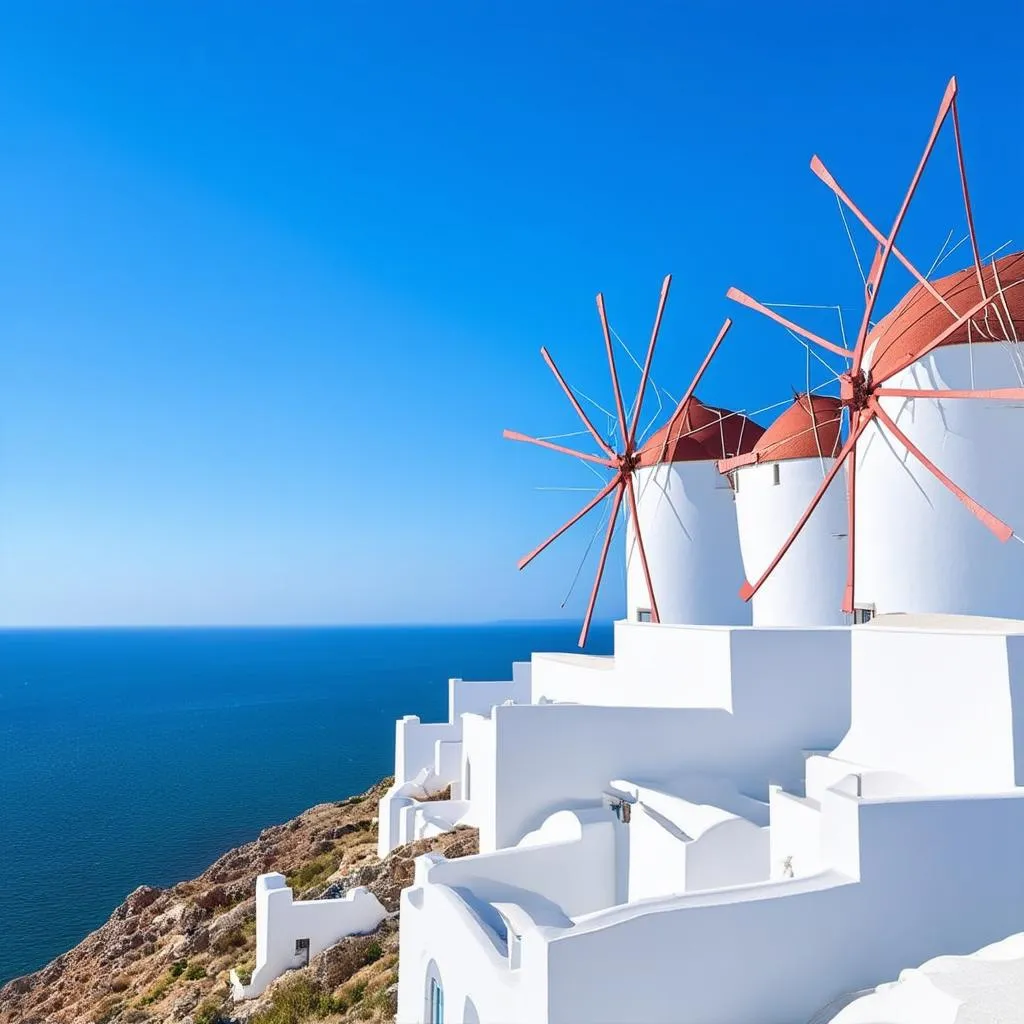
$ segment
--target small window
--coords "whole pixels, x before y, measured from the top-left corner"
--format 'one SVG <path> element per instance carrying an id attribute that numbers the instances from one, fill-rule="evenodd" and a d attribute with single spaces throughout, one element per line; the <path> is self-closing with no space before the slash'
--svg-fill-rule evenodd
<path id="1" fill-rule="evenodd" d="M 637 621 L 642 622 L 652 622 L 652 613 L 651 609 L 637 609 Z"/>
<path id="2" fill-rule="evenodd" d="M 868 622 L 874 617 L 875 611 L 873 607 L 855 607 L 853 614 L 853 620 L 855 624 L 862 624 Z"/>
<path id="3" fill-rule="evenodd" d="M 778 463 L 774 463 L 772 468 L 773 470 L 773 485 L 777 486 L 780 482 L 780 467 Z"/>
<path id="4" fill-rule="evenodd" d="M 310 948 L 310 938 L 300 938 L 295 940 L 295 954 L 296 958 L 302 958 L 305 965 L 308 965 Z"/>

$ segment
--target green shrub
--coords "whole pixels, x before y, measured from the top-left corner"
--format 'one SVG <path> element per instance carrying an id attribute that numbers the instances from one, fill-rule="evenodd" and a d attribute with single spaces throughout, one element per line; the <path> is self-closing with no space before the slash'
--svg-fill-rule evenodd
<path id="1" fill-rule="evenodd" d="M 364 953 L 364 964 L 368 965 L 374 963 L 380 959 L 383 954 L 381 944 L 374 939 L 367 947 Z"/>
<path id="2" fill-rule="evenodd" d="M 170 972 L 171 975 L 174 979 L 180 976 L 185 972 L 188 967 L 188 960 L 180 960 L 171 965 Z"/>
<path id="3" fill-rule="evenodd" d="M 376 992 L 372 1000 L 372 1006 L 382 1010 L 386 1019 L 393 1019 L 397 1013 L 397 994 L 393 986 L 397 981 L 397 973 L 389 974 L 385 981 L 385 985 Z"/>
<path id="4" fill-rule="evenodd" d="M 321 1019 L 332 1014 L 343 1012 L 347 1006 L 347 1002 L 322 991 L 318 986 L 306 977 L 298 977 L 281 984 L 274 992 L 269 1007 L 251 1018 L 250 1024 L 299 1024 L 310 1019 Z"/>
<path id="5" fill-rule="evenodd" d="M 210 946 L 216 954 L 223 954 L 247 945 L 247 936 L 244 927 L 240 926 L 218 936 Z M 253 925 L 253 935 L 255 929 Z"/>
<path id="6" fill-rule="evenodd" d="M 121 1001 L 114 999 L 106 999 L 101 1002 L 97 1008 L 96 1024 L 108 1024 L 118 1013 L 121 1008 Z"/>
<path id="7" fill-rule="evenodd" d="M 140 1005 L 146 1005 L 158 1001 L 168 990 L 173 984 L 177 977 L 172 968 L 156 982 L 152 988 L 144 995 L 140 1001 Z"/>
<path id="8" fill-rule="evenodd" d="M 345 993 L 350 1003 L 355 1003 L 361 1000 L 366 991 L 367 985 L 366 981 L 361 980 L 353 983 L 345 989 Z"/>
<path id="9" fill-rule="evenodd" d="M 326 881 L 337 870 L 340 859 L 333 850 L 312 859 L 293 871 L 285 880 L 289 887 L 293 889 L 308 889 L 313 886 Z"/>
<path id="10" fill-rule="evenodd" d="M 206 970 L 201 964 L 190 964 L 184 971 L 184 980 L 196 980 L 206 976 Z"/>
<path id="11" fill-rule="evenodd" d="M 218 1024 L 222 1019 L 221 1011 L 222 1007 L 222 1003 L 218 1000 L 212 997 L 205 1000 L 194 1010 L 192 1015 L 194 1024 Z"/>
<path id="12" fill-rule="evenodd" d="M 335 806 L 340 808 L 358 804 L 364 801 L 368 794 L 360 794 L 351 796 L 342 800 L 335 802 Z M 381 780 L 375 788 L 381 791 L 385 791 L 393 785 L 395 776 L 391 775 Z"/>

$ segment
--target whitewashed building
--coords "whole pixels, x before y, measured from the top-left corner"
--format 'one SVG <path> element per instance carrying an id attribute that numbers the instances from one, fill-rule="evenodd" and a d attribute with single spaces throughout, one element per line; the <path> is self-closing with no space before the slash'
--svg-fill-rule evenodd
<path id="1" fill-rule="evenodd" d="M 752 637 L 750 654 L 762 665 L 757 677 L 758 718 L 769 739 L 753 754 L 731 726 L 715 729 L 707 659 L 696 677 L 685 671 L 694 647 L 684 642 L 651 658 L 664 668 L 674 660 L 680 692 L 692 691 L 690 706 L 656 711 L 665 724 L 659 736 L 642 708 L 621 706 L 640 675 L 635 657 L 627 675 L 621 639 L 692 634 L 707 640 L 716 630 L 620 623 L 614 669 L 534 659 L 534 691 L 579 686 L 579 674 L 589 671 L 609 704 L 497 707 L 490 722 L 514 715 L 535 723 L 516 734 L 516 748 L 495 746 L 498 785 L 479 799 L 518 807 L 480 855 L 452 861 L 431 854 L 418 860 L 415 884 L 402 894 L 399 1021 L 664 1022 L 780 1024 L 807 1020 L 838 997 L 893 977 L 906 965 L 995 942 L 1018 928 L 1024 895 L 1023 715 L 1024 623 L 976 618 L 882 616 L 865 625 L 804 631 L 722 629 L 729 638 Z M 802 709 L 803 731 L 785 723 L 805 697 L 782 662 L 765 660 L 771 635 L 832 643 L 828 665 L 819 660 L 816 701 Z M 564 764 L 580 763 L 564 781 L 556 736 L 570 738 Z M 533 790 L 532 771 L 549 778 L 548 798 Z M 742 699 L 724 716 L 744 719 Z M 796 762 L 802 778 L 783 782 Z M 791 645 L 791 668 L 805 651 Z"/>
<path id="2" fill-rule="evenodd" d="M 612 656 L 537 652 L 499 682 L 449 681 L 448 721 L 428 724 L 409 716 L 396 723 L 395 781 L 380 803 L 379 853 L 464 823 L 479 828 L 480 854 L 450 861 L 433 853 L 417 859 L 414 883 L 401 896 L 398 1020 L 406 1024 L 575 1024 L 783 1024 L 857 1021 L 854 997 L 940 955 L 964 956 L 1020 931 L 1024 900 L 1024 595 L 1020 544 L 999 546 L 957 499 L 907 459 L 884 422 L 873 423 L 856 444 L 856 607 L 875 616 L 855 625 L 844 611 L 849 522 L 843 483 L 829 489 L 746 612 L 738 597 L 742 577 L 761 578 L 826 478 L 841 473 L 843 399 L 802 395 L 765 432 L 729 413 L 696 404 L 685 432 L 663 431 L 641 449 L 635 468 L 640 519 L 662 621 L 646 621 L 647 588 L 627 547 L 627 618 L 615 624 Z M 1024 484 L 1014 468 L 1019 430 L 1014 402 L 882 396 L 888 415 L 944 468 L 1006 518 L 1024 519 Z M 1017 385 L 1017 351 L 1012 342 L 962 343 L 956 338 L 915 360 L 888 386 L 996 388 Z M 292 963 L 297 913 L 335 934 L 352 909 L 304 907 L 283 890 L 279 926 L 258 937 L 261 977 L 235 989 L 240 998 Z M 906 302 L 874 329 L 867 368 L 914 356 L 914 324 L 927 322 L 927 309 Z M 1003 268 L 1016 281 L 1024 259 Z M 751 434 L 725 438 L 725 423 Z M 272 898 L 281 883 L 261 881 Z"/>
<path id="3" fill-rule="evenodd" d="M 383 858 L 395 847 L 451 829 L 470 816 L 469 794 L 472 785 L 471 766 L 466 764 L 463 754 L 463 715 L 475 719 L 489 717 L 495 705 L 510 703 L 529 703 L 531 691 L 531 666 L 529 662 L 513 663 L 510 681 L 471 681 L 455 678 L 448 682 L 448 721 L 441 723 L 424 723 L 416 716 L 406 716 L 396 722 L 394 782 L 379 803 L 378 855 Z M 424 797 L 435 796 L 448 788 L 449 799 L 424 801 Z"/>
<path id="4" fill-rule="evenodd" d="M 939 955 L 967 955 L 1020 930 L 1024 903 L 1024 592 L 1017 545 L 999 548 L 962 503 L 906 471 L 907 460 L 881 421 L 857 443 L 856 607 L 875 616 L 855 624 L 844 611 L 849 524 L 846 481 L 828 491 L 753 600 L 752 625 L 736 624 L 723 600 L 720 623 L 649 623 L 640 612 L 645 590 L 635 578 L 628 620 L 616 623 L 614 656 L 534 654 L 529 696 L 462 719 L 459 819 L 479 827 L 481 854 L 449 862 L 436 854 L 418 859 L 414 884 L 401 895 L 400 1022 L 662 1022 L 674 1024 L 780 1024 L 856 1020 L 853 997 Z M 844 399 L 803 395 L 749 449 L 719 462 L 735 501 L 736 540 L 747 579 L 760 579 L 826 479 L 840 472 Z M 972 397 L 950 412 L 956 400 L 881 395 L 890 414 L 931 455 L 1009 519 L 1024 513 L 1019 473 L 1001 483 L 1016 459 L 1014 403 Z M 1013 343 L 958 344 L 956 336 L 886 386 L 1000 388 L 1018 385 Z M 899 326 L 902 306 L 875 329 L 867 365 L 878 367 L 894 338 L 904 346 L 899 365 L 913 355 L 913 334 Z M 659 573 L 700 572 L 698 559 L 670 557 Z M 910 305 L 910 320 L 922 323 L 923 310 Z"/>
<path id="5" fill-rule="evenodd" d="M 823 584 L 813 559 L 793 560 L 789 585 L 798 596 L 802 578 L 816 596 L 802 614 L 819 624 L 735 625 L 617 622 L 613 656 L 538 652 L 502 683 L 449 682 L 449 721 L 430 725 L 408 717 L 396 725 L 396 779 L 380 806 L 380 851 L 464 823 L 479 828 L 481 854 L 451 861 L 433 853 L 417 860 L 414 884 L 402 893 L 398 1020 L 405 1024 L 457 1022 L 744 1024 L 876 1020 L 873 987 L 937 956 L 966 955 L 1019 930 L 1024 897 L 1024 620 L 962 615 L 880 613 L 869 624 L 828 624 L 842 587 L 842 548 L 825 531 L 817 538 L 834 569 Z M 797 454 L 796 402 L 786 417 L 791 457 L 736 466 L 738 510 L 749 475 L 780 467 L 779 491 L 786 471 L 805 492 L 791 503 L 794 518 L 837 443 L 833 436 L 818 455 Z M 291 921 L 266 937 L 263 975 L 235 992 L 246 997 L 295 957 Z M 928 1007 L 949 1005 L 946 989 L 918 994 Z M 309 906 L 336 933 L 343 914 Z M 450 786 L 449 800 L 422 800 Z M 907 572 L 896 556 L 887 571 Z"/>

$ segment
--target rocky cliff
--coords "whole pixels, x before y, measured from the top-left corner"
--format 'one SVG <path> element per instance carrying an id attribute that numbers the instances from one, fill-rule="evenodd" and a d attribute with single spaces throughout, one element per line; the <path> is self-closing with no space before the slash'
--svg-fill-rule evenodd
<path id="1" fill-rule="evenodd" d="M 314 807 L 289 822 L 269 828 L 254 841 L 225 854 L 198 878 L 164 889 L 143 886 L 133 892 L 103 926 L 41 970 L 0 987 L 0 1024 L 143 1024 L 147 1022 L 177 1024 L 298 1024 L 305 1021 L 387 1021 L 394 1017 L 398 948 L 397 917 L 399 891 L 412 880 L 414 857 L 435 848 L 451 858 L 477 852 L 477 831 L 465 828 L 395 850 L 382 862 L 376 855 L 376 804 L 391 780 L 385 780 L 359 797 Z M 232 967 L 251 968 L 255 962 L 255 876 L 268 871 L 282 871 L 299 899 L 336 894 L 353 885 L 367 885 L 393 915 L 372 935 L 351 937 L 314 958 L 307 968 L 285 974 L 258 1000 L 233 1005 L 229 996 L 228 973 Z"/>

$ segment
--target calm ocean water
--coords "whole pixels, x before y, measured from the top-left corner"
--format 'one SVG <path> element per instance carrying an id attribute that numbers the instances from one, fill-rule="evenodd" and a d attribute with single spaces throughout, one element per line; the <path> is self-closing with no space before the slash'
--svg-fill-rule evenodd
<path id="1" fill-rule="evenodd" d="M 511 660 L 526 659 L 533 650 L 574 650 L 578 626 L 571 624 L 468 627 L 209 630 L 0 631 L 0 864 L 6 896 L 0 938 L 0 982 L 40 967 L 103 923 L 126 894 L 142 883 L 165 886 L 198 874 L 224 851 L 251 839 L 265 826 L 285 820 L 312 805 L 361 792 L 393 769 L 394 719 L 409 712 L 433 721 L 446 716 L 446 678 L 508 679 Z M 595 628 L 588 648 L 600 654 L 611 649 L 611 628 Z"/>

